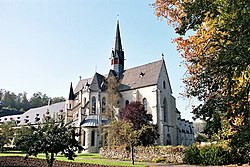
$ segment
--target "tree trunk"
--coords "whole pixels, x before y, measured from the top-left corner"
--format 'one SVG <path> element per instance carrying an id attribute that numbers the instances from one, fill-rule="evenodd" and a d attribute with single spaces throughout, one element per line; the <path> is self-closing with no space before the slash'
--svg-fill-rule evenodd
<path id="1" fill-rule="evenodd" d="M 135 146 L 131 145 L 131 155 L 132 165 L 134 165 L 134 147 Z"/>
<path id="2" fill-rule="evenodd" d="M 48 167 L 53 167 L 54 156 L 54 152 L 53 154 L 52 152 L 50 156 L 49 153 L 46 153 L 46 158 Z"/>

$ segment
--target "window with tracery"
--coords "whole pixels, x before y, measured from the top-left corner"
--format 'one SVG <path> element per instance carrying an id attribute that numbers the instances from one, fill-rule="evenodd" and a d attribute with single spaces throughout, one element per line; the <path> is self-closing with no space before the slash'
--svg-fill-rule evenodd
<path id="1" fill-rule="evenodd" d="M 105 112 L 106 106 L 106 98 L 104 96 L 102 99 L 102 112 Z"/>
<path id="2" fill-rule="evenodd" d="M 163 103 L 163 120 L 164 122 L 168 122 L 168 113 L 167 110 L 168 112 L 167 107 L 167 102 L 166 98 L 164 98 Z"/>
<path id="3" fill-rule="evenodd" d="M 96 97 L 94 95 L 92 98 L 92 114 L 96 114 Z"/>

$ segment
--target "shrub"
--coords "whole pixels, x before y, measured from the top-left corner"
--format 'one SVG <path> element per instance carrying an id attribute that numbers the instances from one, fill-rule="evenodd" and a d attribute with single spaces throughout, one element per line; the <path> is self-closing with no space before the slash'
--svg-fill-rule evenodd
<path id="1" fill-rule="evenodd" d="M 223 147 L 217 144 L 213 144 L 211 145 L 207 145 L 202 147 L 198 147 L 195 145 L 190 146 L 185 152 L 184 158 L 183 160 L 185 163 L 192 164 L 214 165 L 221 165 L 228 164 L 230 159 L 230 156 L 229 149 L 225 147 Z"/>
<path id="2" fill-rule="evenodd" d="M 203 165 L 224 165 L 229 163 L 229 159 L 230 155 L 229 150 L 226 148 L 221 147 L 223 146 L 217 145 L 207 145 L 205 146 L 200 148 L 200 153 L 201 161 Z"/>
<path id="3" fill-rule="evenodd" d="M 184 155 L 183 162 L 189 164 L 201 164 L 200 150 L 199 149 L 196 145 L 191 145 L 193 146 L 189 146 L 185 152 Z"/>

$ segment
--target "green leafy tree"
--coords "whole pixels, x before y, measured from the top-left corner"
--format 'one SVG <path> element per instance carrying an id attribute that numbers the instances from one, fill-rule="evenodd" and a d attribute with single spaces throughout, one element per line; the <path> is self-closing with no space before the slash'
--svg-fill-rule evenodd
<path id="1" fill-rule="evenodd" d="M 7 145 L 11 143 L 11 141 L 14 137 L 14 130 L 13 128 L 15 124 L 13 123 L 15 122 L 8 121 L 10 122 L 5 122 L 0 125 L 0 147 L 3 153 L 4 148 L 3 150 L 4 145 Z"/>
<path id="2" fill-rule="evenodd" d="M 29 150 L 29 147 L 32 135 L 33 135 L 33 129 L 29 126 L 22 126 L 16 129 L 16 133 L 14 141 L 14 143 L 18 150 L 19 149 L 25 151 Z M 30 137 L 29 139 L 27 138 Z"/>
<path id="3" fill-rule="evenodd" d="M 17 95 L 14 93 L 9 91 L 5 91 L 3 97 L 2 96 L 3 107 L 10 109 L 16 109 L 17 105 L 16 104 Z"/>
<path id="4" fill-rule="evenodd" d="M 108 103 L 107 107 L 106 114 L 107 115 L 109 116 L 111 120 L 114 119 L 115 114 L 117 114 L 115 109 L 117 108 L 118 110 L 119 106 L 119 101 L 121 97 L 121 93 L 120 95 L 119 90 L 120 83 L 118 79 L 114 77 L 109 77 L 106 79 L 107 87 L 107 105 Z"/>
<path id="5" fill-rule="evenodd" d="M 38 93 L 34 93 L 32 97 L 31 97 L 29 101 L 30 105 L 31 108 L 40 107 L 48 104 L 49 97 L 45 94 L 40 93 L 42 92 L 36 92 Z"/>
<path id="6" fill-rule="evenodd" d="M 66 100 L 64 97 L 54 97 L 53 99 L 52 97 L 52 102 L 53 104 L 56 103 L 62 102 Z"/>
<path id="7" fill-rule="evenodd" d="M 106 84 L 107 99 L 105 111 L 104 110 L 101 114 L 102 117 L 107 117 L 110 121 L 111 122 L 115 120 L 116 120 L 118 114 L 117 112 L 119 109 L 119 101 L 121 97 L 121 95 L 118 90 L 120 85 L 120 83 L 118 79 L 112 76 L 110 77 L 108 77 L 105 82 Z M 107 144 L 109 148 L 113 145 L 114 141 L 113 142 L 114 136 L 116 134 L 110 133 L 105 132 L 105 133 L 107 137 Z M 111 126 L 108 126 L 108 132 L 110 127 Z"/>
<path id="8" fill-rule="evenodd" d="M 177 43 L 177 48 L 183 58 L 187 71 L 184 81 L 186 88 L 185 94 L 187 97 L 194 96 L 204 103 L 196 107 L 193 111 L 196 117 L 206 120 L 207 124 L 211 129 L 210 132 L 217 133 L 220 140 L 227 140 L 231 141 L 235 139 L 234 135 L 236 135 L 247 127 L 250 117 L 249 113 L 250 103 L 250 36 L 250 29 L 249 25 L 250 19 L 250 1 L 234 0 L 201 0 L 191 1 L 173 0 L 169 1 L 165 0 L 156 0 L 154 6 L 156 10 L 156 15 L 165 18 L 180 36 L 173 40 Z M 245 142 L 241 142 L 243 147 L 249 147 L 249 139 Z M 245 159 L 250 158 L 247 153 Z M 226 120 L 229 124 L 222 123 Z M 224 133 L 226 128 L 222 126 L 226 126 L 227 133 Z M 185 36 L 188 32 L 189 36 Z"/>
<path id="9" fill-rule="evenodd" d="M 112 145 L 115 146 L 120 146 L 122 145 L 130 149 L 131 153 L 131 158 L 133 166 L 134 164 L 134 147 L 138 144 L 139 140 L 139 134 L 141 133 L 140 130 L 136 130 L 135 131 L 134 126 L 132 123 L 122 120 L 113 120 L 109 125 L 108 134 L 109 132 L 112 137 L 113 135 Z"/>
<path id="10" fill-rule="evenodd" d="M 29 155 L 37 156 L 38 153 L 45 153 L 48 166 L 48 167 L 52 167 L 53 166 L 53 162 L 55 159 L 55 155 L 56 155 L 60 152 L 65 155 L 68 159 L 73 160 L 75 156 L 76 156 L 74 152 L 80 149 L 82 149 L 81 148 L 75 138 L 76 137 L 74 128 L 69 125 L 64 123 L 63 119 L 57 119 L 53 118 L 45 117 L 43 123 L 36 126 L 32 126 L 28 129 L 24 129 L 19 132 L 19 137 L 17 137 L 16 141 L 16 145 L 19 147 L 24 149 L 27 153 Z"/>

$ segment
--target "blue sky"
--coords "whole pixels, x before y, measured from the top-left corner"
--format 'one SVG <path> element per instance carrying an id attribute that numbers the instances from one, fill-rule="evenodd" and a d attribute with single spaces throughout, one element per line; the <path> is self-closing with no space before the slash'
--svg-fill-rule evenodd
<path id="1" fill-rule="evenodd" d="M 117 15 L 119 15 L 120 26 L 122 42 L 126 57 L 125 68 L 128 68 L 144 64 L 161 59 L 161 55 L 163 52 L 173 92 L 177 102 L 177 107 L 182 113 L 183 118 L 191 120 L 192 115 L 190 114 L 192 101 L 183 99 L 180 94 L 185 89 L 182 80 L 186 68 L 180 66 L 181 60 L 179 53 L 176 50 L 176 45 L 171 42 L 175 35 L 173 29 L 154 15 L 154 10 L 150 5 L 155 1 L 151 0 L 136 0 L 132 1 L 122 0 L 0 0 L 0 62 L 1 66 L 0 88 L 8 90 L 17 93 L 26 91 L 30 97 L 33 93 L 40 91 L 52 97 L 59 96 L 67 97 L 71 81 L 75 87 L 81 75 L 82 78 L 91 77 L 96 71 L 102 74 L 108 73 L 110 66 L 110 56 L 114 41 Z"/>

